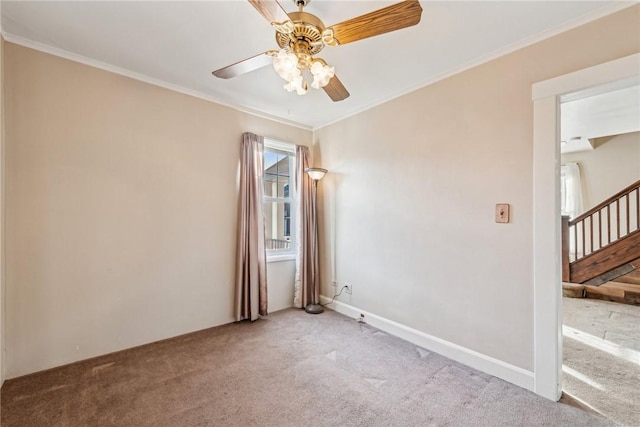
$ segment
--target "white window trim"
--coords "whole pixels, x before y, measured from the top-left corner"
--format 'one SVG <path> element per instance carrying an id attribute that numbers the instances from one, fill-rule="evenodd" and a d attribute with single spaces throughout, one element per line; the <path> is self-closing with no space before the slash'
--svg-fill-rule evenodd
<path id="1" fill-rule="evenodd" d="M 296 151 L 296 147 L 295 144 L 273 140 L 273 139 L 264 138 L 264 147 L 277 150 L 289 152 L 295 155 Z"/>
<path id="2" fill-rule="evenodd" d="M 267 263 L 296 260 L 297 230 L 297 217 L 293 214 L 291 224 L 292 246 L 290 250 L 266 251 Z M 296 152 L 296 146 L 297 145 L 268 138 L 264 138 L 264 148 L 269 149 L 282 151 L 290 153 L 295 156 Z M 290 177 L 290 192 L 289 198 L 291 205 L 291 211 L 295 213 L 296 211 L 296 206 L 297 190 L 295 184 L 295 163 L 292 169 L 293 173 Z M 277 200 L 274 198 L 263 197 L 263 201 Z"/>
<path id="3" fill-rule="evenodd" d="M 285 253 L 273 253 L 271 254 L 267 253 L 267 263 L 278 262 L 295 260 L 296 256 L 295 252 L 287 252 Z"/>

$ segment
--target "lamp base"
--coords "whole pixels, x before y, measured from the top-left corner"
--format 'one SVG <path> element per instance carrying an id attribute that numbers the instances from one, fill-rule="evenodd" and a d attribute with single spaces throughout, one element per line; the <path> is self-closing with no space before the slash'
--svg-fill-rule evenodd
<path id="1" fill-rule="evenodd" d="M 319 304 L 310 304 L 305 307 L 305 311 L 308 313 L 313 314 L 319 314 L 323 312 L 324 311 L 323 307 Z"/>

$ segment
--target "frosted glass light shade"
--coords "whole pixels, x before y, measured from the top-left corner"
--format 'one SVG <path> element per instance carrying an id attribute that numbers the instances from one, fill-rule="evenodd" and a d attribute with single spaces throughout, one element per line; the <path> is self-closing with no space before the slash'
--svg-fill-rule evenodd
<path id="1" fill-rule="evenodd" d="M 307 168 L 306 171 L 310 177 L 312 179 L 316 181 L 317 181 L 323 178 L 326 173 L 329 172 L 325 169 L 321 168 Z"/>
<path id="2" fill-rule="evenodd" d="M 298 95 L 304 95 L 307 91 L 307 84 L 303 81 L 303 77 L 300 73 L 299 75 L 295 77 L 288 83 L 283 86 L 289 92 L 296 91 Z"/>
<path id="3" fill-rule="evenodd" d="M 318 60 L 314 60 L 311 65 L 310 70 L 314 78 L 311 86 L 316 89 L 319 89 L 327 85 L 332 77 L 335 75 L 335 68 L 327 65 L 324 61 Z"/>
<path id="4" fill-rule="evenodd" d="M 296 55 L 292 52 L 288 52 L 283 49 L 279 51 L 273 60 L 273 64 L 274 68 L 279 75 L 288 82 L 292 82 L 292 80 L 301 74 L 298 65 L 298 59 Z"/>

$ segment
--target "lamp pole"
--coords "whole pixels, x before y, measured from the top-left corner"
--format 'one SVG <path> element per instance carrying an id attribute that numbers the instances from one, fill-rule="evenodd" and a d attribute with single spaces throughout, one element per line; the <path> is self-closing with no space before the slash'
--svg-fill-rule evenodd
<path id="1" fill-rule="evenodd" d="M 312 264 L 311 268 L 312 272 L 313 288 L 312 303 L 307 305 L 305 308 L 306 313 L 317 314 L 324 312 L 323 308 L 316 299 L 316 294 L 319 294 L 319 287 L 320 285 L 318 279 L 319 275 L 318 244 L 318 220 L 317 197 L 317 182 L 327 173 L 327 169 L 317 168 L 308 168 L 306 171 L 312 180 L 313 184 L 312 196 L 313 198 L 313 210 L 314 216 L 312 236 Z"/>

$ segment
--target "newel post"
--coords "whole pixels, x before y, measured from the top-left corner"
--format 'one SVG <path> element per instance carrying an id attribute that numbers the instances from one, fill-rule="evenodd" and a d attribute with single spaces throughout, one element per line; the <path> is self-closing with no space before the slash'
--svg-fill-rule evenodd
<path id="1" fill-rule="evenodd" d="M 570 266 L 569 249 L 570 245 L 569 240 L 569 223 L 570 217 L 567 215 L 563 215 L 561 218 L 562 253 L 562 282 L 570 282 Z"/>

